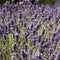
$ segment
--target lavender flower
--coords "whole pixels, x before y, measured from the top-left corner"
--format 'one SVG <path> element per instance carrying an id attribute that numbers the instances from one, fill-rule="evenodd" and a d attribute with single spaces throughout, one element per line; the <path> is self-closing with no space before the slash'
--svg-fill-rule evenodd
<path id="1" fill-rule="evenodd" d="M 54 48 L 49 48 L 49 52 L 51 55 L 54 51 Z"/>
<path id="2" fill-rule="evenodd" d="M 29 31 L 26 31 L 25 34 L 25 36 L 29 36 Z"/>
<path id="3" fill-rule="evenodd" d="M 25 29 L 27 26 L 26 21 L 24 24 Z"/>
<path id="4" fill-rule="evenodd" d="M 26 52 L 28 48 L 28 47 L 25 43 L 24 48 Z"/>
<path id="5" fill-rule="evenodd" d="M 42 60 L 42 54 L 40 52 L 36 52 L 35 55 L 36 58 Z"/>
<path id="6" fill-rule="evenodd" d="M 33 28 L 33 24 L 31 24 L 30 26 L 29 24 L 29 28 L 32 32 Z"/>
<path id="7" fill-rule="evenodd" d="M 13 49 L 17 49 L 17 48 L 19 45 L 15 43 L 14 45 L 13 43 Z"/>
<path id="8" fill-rule="evenodd" d="M 24 49 L 22 49 L 21 52 L 21 59 L 26 60 L 27 60 L 27 55 Z"/>
<path id="9" fill-rule="evenodd" d="M 56 54 L 54 53 L 52 53 L 50 57 L 50 60 L 54 60 L 56 58 Z"/>
<path id="10" fill-rule="evenodd" d="M 33 45 L 37 44 L 35 43 L 39 41 L 39 36 L 32 36 L 32 39 Z"/>
<path id="11" fill-rule="evenodd" d="M 16 42 L 20 41 L 19 40 L 19 35 L 17 31 L 15 34 Z"/>
<path id="12" fill-rule="evenodd" d="M 60 60 L 60 53 L 57 53 L 57 60 Z"/>

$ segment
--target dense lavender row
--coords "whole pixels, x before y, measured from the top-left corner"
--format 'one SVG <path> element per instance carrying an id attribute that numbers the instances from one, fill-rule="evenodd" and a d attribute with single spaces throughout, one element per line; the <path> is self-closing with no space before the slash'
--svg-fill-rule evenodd
<path id="1" fill-rule="evenodd" d="M 9 1 L 5 1 L 7 2 L 3 4 L 1 8 L 0 6 L 0 60 L 60 60 L 60 10 L 57 8 L 60 8 L 60 7 L 56 8 L 51 7 L 50 5 L 44 5 L 38 6 L 40 5 L 34 5 L 29 2 L 30 1 L 25 1 L 17 2 L 15 5 L 12 1 L 12 4 L 9 3 Z"/>

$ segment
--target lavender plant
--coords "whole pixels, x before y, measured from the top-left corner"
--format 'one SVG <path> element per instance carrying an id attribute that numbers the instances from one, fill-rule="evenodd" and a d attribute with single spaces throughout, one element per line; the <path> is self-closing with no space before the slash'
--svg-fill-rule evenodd
<path id="1" fill-rule="evenodd" d="M 25 0 L 24 1 L 20 1 L 16 3 L 16 4 L 12 2 L 10 5 L 9 1 L 5 1 L 7 2 L 5 3 L 1 6 L 0 7 L 0 60 L 60 60 L 60 10 L 57 8 L 60 8 L 60 6 L 58 7 L 52 7 L 49 5 L 48 4 L 39 6 L 40 5 L 34 5 L 30 3 L 32 2 Z"/>

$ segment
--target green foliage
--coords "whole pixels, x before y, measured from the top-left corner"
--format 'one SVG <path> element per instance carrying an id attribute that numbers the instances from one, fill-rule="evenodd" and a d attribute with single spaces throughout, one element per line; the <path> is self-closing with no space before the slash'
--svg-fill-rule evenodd
<path id="1" fill-rule="evenodd" d="M 0 4 L 3 4 L 5 1 L 6 0 L 0 0 Z"/>
<path id="2" fill-rule="evenodd" d="M 53 5 L 56 0 L 39 0 L 39 5 L 42 4 L 48 4 Z"/>
<path id="3" fill-rule="evenodd" d="M 48 4 L 53 5 L 56 0 L 39 0 L 39 4 L 38 2 L 39 5 L 44 4 Z M 30 1 L 34 4 L 35 0 Z"/>

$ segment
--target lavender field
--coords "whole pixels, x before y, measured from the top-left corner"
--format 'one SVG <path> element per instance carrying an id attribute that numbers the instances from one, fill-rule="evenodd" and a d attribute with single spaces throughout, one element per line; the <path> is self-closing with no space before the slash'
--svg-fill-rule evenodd
<path id="1" fill-rule="evenodd" d="M 7 1 L 1 6 L 0 7 L 0 60 L 60 60 L 60 5 L 57 3 L 56 2 L 54 6 L 50 6 L 49 4 L 44 5 L 43 3 L 41 6 L 36 4 L 37 5 L 35 5 L 30 2 L 28 1 L 30 0 L 25 0 L 27 1 L 22 1 L 18 2 L 15 4 L 12 2 L 10 5 L 9 1 Z"/>

